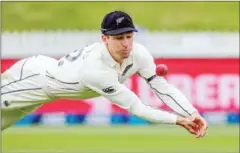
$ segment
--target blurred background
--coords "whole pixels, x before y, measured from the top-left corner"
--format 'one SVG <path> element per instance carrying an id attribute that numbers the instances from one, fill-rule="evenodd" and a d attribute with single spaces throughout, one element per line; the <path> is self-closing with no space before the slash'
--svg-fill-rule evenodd
<path id="1" fill-rule="evenodd" d="M 116 106 L 103 97 L 82 101 L 62 99 L 44 105 L 18 122 L 12 127 L 2 133 L 2 143 L 1 148 L 3 153 L 68 153 L 72 152 L 85 153 L 206 153 L 239 153 L 239 2 L 1 2 L 1 19 L 2 23 L 1 44 L 1 73 L 21 58 L 39 54 L 50 56 L 57 59 L 74 50 L 83 47 L 96 41 L 101 41 L 100 25 L 104 15 L 112 10 L 123 10 L 130 14 L 139 30 L 136 34 L 136 40 L 147 47 L 155 59 L 156 64 L 166 64 L 170 72 L 164 77 L 170 82 L 180 89 L 207 120 L 209 124 L 209 130 L 205 138 L 197 139 L 178 126 L 153 125 L 132 115 Z M 126 86 L 133 90 L 141 99 L 145 103 L 162 109 L 169 110 L 153 93 L 143 79 L 135 75 L 126 82 Z"/>

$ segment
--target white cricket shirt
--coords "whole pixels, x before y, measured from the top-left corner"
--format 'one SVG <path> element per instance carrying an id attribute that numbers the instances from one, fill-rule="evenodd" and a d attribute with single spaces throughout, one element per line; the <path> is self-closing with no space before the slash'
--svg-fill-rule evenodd
<path id="1" fill-rule="evenodd" d="M 60 59 L 58 65 L 55 69 L 48 70 L 46 74 L 47 78 L 47 90 L 50 96 L 54 98 L 62 98 L 85 99 L 100 96 L 104 96 L 117 105 L 127 110 L 133 114 L 154 123 L 163 123 L 176 124 L 176 115 L 144 105 L 136 95 L 123 84 L 126 80 L 134 74 L 137 73 L 147 81 L 159 98 L 177 113 L 183 116 L 188 116 L 197 110 L 193 107 L 182 93 L 177 89 L 171 85 L 162 77 L 156 76 L 155 71 L 156 67 L 153 58 L 145 47 L 135 42 L 134 41 L 132 51 L 129 57 L 125 60 L 121 66 L 113 59 L 103 43 L 95 43 L 84 48 L 73 52 Z"/>

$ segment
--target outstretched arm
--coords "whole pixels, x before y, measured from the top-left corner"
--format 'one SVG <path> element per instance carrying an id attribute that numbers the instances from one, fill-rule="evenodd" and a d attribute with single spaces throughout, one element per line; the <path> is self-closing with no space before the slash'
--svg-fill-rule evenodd
<path id="1" fill-rule="evenodd" d="M 188 130 L 191 133 L 197 135 L 196 125 L 191 119 L 182 117 L 168 112 L 156 109 L 150 106 L 144 105 L 138 97 L 133 92 L 123 85 L 119 83 L 117 79 L 110 73 L 104 72 L 94 72 L 94 75 L 93 73 L 89 73 L 84 76 L 83 80 L 83 84 L 88 88 L 104 96 L 117 105 L 122 108 L 127 110 L 134 115 L 153 123 L 170 124 L 176 124 L 181 126 Z"/>
<path id="2" fill-rule="evenodd" d="M 167 81 L 162 77 L 154 76 L 154 78 L 148 82 L 148 83 L 157 96 L 167 105 L 175 112 L 181 115 L 181 116 L 188 117 L 193 120 L 194 120 L 194 122 L 198 124 L 199 131 L 197 135 L 197 137 L 201 137 L 204 136 L 208 127 L 207 126 L 207 122 L 201 116 L 198 112 L 197 109 L 192 106 L 192 105 L 181 91 L 176 88 L 172 85 L 167 83 Z"/>
<path id="3" fill-rule="evenodd" d="M 199 114 L 197 109 L 193 106 L 182 92 L 178 89 L 172 85 L 170 84 L 162 77 L 157 76 L 155 72 L 156 68 L 153 58 L 149 53 L 143 46 L 142 48 L 141 55 L 138 56 L 139 61 L 144 61 L 144 62 L 140 67 L 138 71 L 138 74 L 145 79 L 159 99 L 163 102 L 169 107 L 176 113 L 182 116 L 187 117 L 191 117 L 191 119 L 196 121 L 201 129 L 199 133 L 199 135 L 203 136 L 207 128 L 207 124 L 205 120 Z M 198 121 L 195 120 L 197 119 Z"/>
<path id="4" fill-rule="evenodd" d="M 175 112 L 185 117 L 189 117 L 190 116 L 194 113 L 198 112 L 196 108 L 193 107 L 193 106 L 186 97 L 181 91 L 171 84 L 170 84 L 162 77 L 156 76 L 156 77 L 149 81 L 148 82 L 151 88 L 157 96 L 160 99 L 169 107 Z"/>
<path id="5" fill-rule="evenodd" d="M 182 116 L 187 117 L 192 116 L 190 115 L 198 111 L 196 110 L 182 92 L 172 85 L 167 82 L 164 78 L 165 77 L 160 77 L 156 75 L 156 66 L 154 62 L 153 58 L 145 48 L 142 48 L 142 53 L 140 57 L 139 56 L 139 61 L 145 61 L 140 67 L 138 71 L 138 73 L 141 77 L 145 79 L 159 99 L 169 107 L 175 112 Z"/>

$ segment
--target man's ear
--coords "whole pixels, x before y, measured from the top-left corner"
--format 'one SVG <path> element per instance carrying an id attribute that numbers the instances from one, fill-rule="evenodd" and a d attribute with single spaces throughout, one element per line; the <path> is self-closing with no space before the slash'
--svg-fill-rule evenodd
<path id="1" fill-rule="evenodd" d="M 107 41 L 107 35 L 102 34 L 102 36 L 101 37 L 103 42 L 106 43 Z"/>

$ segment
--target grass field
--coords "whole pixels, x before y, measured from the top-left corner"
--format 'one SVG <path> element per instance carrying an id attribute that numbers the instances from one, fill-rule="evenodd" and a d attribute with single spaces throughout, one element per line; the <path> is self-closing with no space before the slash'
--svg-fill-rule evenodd
<path id="1" fill-rule="evenodd" d="M 208 133 L 205 138 L 197 139 L 192 135 L 188 134 L 185 130 L 174 126 L 123 126 L 107 127 L 95 126 L 63 127 L 59 128 L 47 127 L 25 127 L 21 128 L 17 127 L 11 128 L 2 133 L 2 149 L 3 153 L 239 153 L 239 125 L 231 126 L 224 126 L 210 125 Z"/>
<path id="2" fill-rule="evenodd" d="M 18 2 L 14 2 L 1 2 L 2 28 L 3 31 L 7 31 L 38 30 L 55 30 L 60 29 L 65 30 L 69 29 L 86 30 L 93 30 L 91 29 L 99 30 L 101 21 L 106 12 L 118 9 L 129 12 L 132 16 L 136 24 L 147 28 L 151 30 L 169 30 L 173 31 L 190 30 L 196 31 L 200 30 L 225 31 L 239 31 L 239 2 Z"/>

